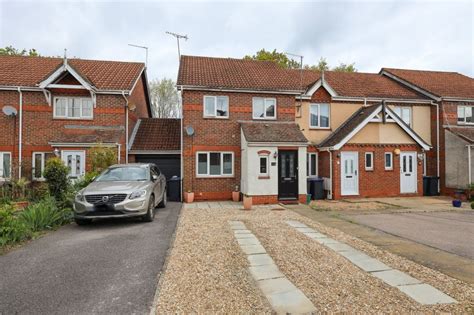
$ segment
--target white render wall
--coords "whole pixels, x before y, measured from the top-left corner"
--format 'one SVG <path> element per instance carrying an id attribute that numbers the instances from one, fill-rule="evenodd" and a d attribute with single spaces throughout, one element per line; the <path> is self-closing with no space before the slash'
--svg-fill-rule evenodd
<path id="1" fill-rule="evenodd" d="M 241 145 L 242 150 L 241 155 L 241 192 L 250 196 L 265 195 L 278 195 L 278 157 L 274 159 L 275 151 L 278 155 L 278 145 L 255 146 L 249 145 L 242 134 Z M 307 184 L 306 169 L 307 147 L 298 147 L 298 194 L 306 194 Z M 262 150 L 266 150 L 271 152 L 269 156 L 269 179 L 259 179 L 259 156 L 258 152 Z"/>

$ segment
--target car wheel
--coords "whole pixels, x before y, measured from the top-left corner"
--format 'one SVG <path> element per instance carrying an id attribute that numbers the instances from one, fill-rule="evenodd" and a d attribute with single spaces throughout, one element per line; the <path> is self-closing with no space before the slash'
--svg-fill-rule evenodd
<path id="1" fill-rule="evenodd" d="M 75 218 L 74 220 L 76 224 L 81 226 L 84 225 L 88 225 L 92 223 L 92 220 L 90 219 L 83 219 Z"/>
<path id="2" fill-rule="evenodd" d="M 158 207 L 161 208 L 165 208 L 167 204 L 167 191 L 165 190 L 163 194 L 163 196 L 162 200 L 159 204 Z"/>
<path id="3" fill-rule="evenodd" d="M 143 221 L 146 222 L 151 222 L 154 220 L 155 212 L 154 197 L 153 195 L 150 197 L 149 204 L 147 212 L 143 218 Z"/>

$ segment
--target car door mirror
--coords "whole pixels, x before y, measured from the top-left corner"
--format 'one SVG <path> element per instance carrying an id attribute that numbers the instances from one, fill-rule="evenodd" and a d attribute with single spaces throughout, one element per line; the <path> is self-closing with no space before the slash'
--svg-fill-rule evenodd
<path id="1" fill-rule="evenodd" d="M 157 181 L 158 180 L 158 176 L 156 175 L 152 175 L 152 179 L 153 181 Z"/>

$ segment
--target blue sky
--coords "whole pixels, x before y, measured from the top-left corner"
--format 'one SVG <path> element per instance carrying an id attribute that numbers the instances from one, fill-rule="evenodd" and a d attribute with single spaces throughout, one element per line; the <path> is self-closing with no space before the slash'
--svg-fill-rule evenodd
<path id="1" fill-rule="evenodd" d="M 68 48 L 68 55 L 88 59 L 102 59 L 136 61 L 145 61 L 145 54 L 142 50 L 126 46 L 130 43 L 149 46 L 149 78 L 176 77 L 178 66 L 177 48 L 175 39 L 164 33 L 170 31 L 189 35 L 190 40 L 181 43 L 182 54 L 239 58 L 263 48 L 290 52 L 303 55 L 305 63 L 316 63 L 321 56 L 326 57 L 330 65 L 336 65 L 340 62 L 355 62 L 357 70 L 364 72 L 376 72 L 382 67 L 388 67 L 456 71 L 474 77 L 474 6 L 472 1 L 350 1 L 278 2 L 265 1 L 249 2 L 215 2 L 196 1 L 188 2 L 156 1 L 11 1 L 0 0 L 0 46 L 12 45 L 18 48 L 36 48 L 42 55 L 62 55 L 64 48 Z"/>

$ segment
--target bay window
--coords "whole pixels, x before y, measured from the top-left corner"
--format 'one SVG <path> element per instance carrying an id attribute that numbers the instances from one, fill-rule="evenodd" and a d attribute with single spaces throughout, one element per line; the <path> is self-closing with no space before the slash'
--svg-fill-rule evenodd
<path id="1" fill-rule="evenodd" d="M 310 128 L 329 128 L 330 124 L 329 125 L 330 113 L 329 104 L 310 104 L 310 113 L 309 117 L 310 121 L 309 124 L 310 124 Z"/>
<path id="2" fill-rule="evenodd" d="M 474 106 L 458 106 L 457 111 L 457 118 L 458 124 L 474 124 Z"/>
<path id="3" fill-rule="evenodd" d="M 274 98 L 268 98 L 254 97 L 252 100 L 252 105 L 253 119 L 276 119 L 276 99 Z"/>
<path id="4" fill-rule="evenodd" d="M 93 118 L 93 111 L 92 100 L 91 98 L 69 97 L 56 97 L 54 100 L 53 118 L 78 119 L 89 119 Z"/>
<path id="5" fill-rule="evenodd" d="M 234 166 L 233 164 L 234 156 L 233 152 L 198 152 L 196 162 L 197 166 L 196 169 L 198 177 L 208 177 L 206 176 L 219 177 L 219 176 L 226 177 L 233 176 Z"/>
<path id="6" fill-rule="evenodd" d="M 217 118 L 229 118 L 229 98 L 226 96 L 204 96 L 204 117 Z"/>

